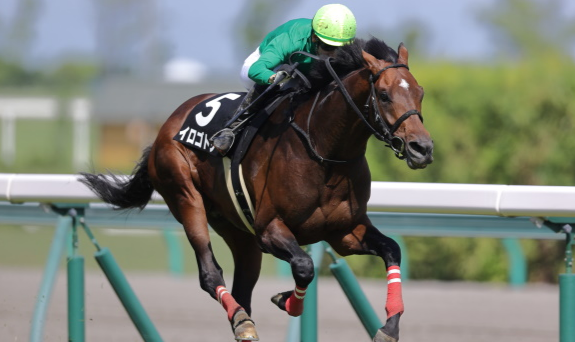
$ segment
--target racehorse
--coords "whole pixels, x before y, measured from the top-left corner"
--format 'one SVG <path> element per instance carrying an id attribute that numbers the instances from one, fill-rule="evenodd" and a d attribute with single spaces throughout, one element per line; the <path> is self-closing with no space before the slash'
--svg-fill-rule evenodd
<path id="1" fill-rule="evenodd" d="M 216 94 L 206 94 L 191 98 L 178 107 L 162 126 L 153 144 L 145 150 L 131 177 L 127 179 L 113 175 L 82 173 L 82 180 L 105 201 L 119 209 L 144 208 L 155 189 L 163 197 L 171 212 L 182 225 L 197 258 L 201 288 L 220 302 L 226 311 L 236 340 L 241 341 L 259 340 L 254 323 L 250 317 L 252 292 L 259 276 L 263 251 L 289 263 L 295 283 L 295 289 L 272 296 L 272 302 L 292 316 L 300 316 L 306 289 L 315 276 L 312 259 L 300 246 L 326 240 L 339 255 L 367 254 L 380 256 L 386 264 L 388 281 L 386 305 L 387 319 L 385 325 L 377 331 L 373 341 L 397 341 L 399 337 L 399 320 L 404 310 L 400 274 L 401 253 L 398 244 L 373 226 L 365 211 L 370 194 L 371 176 L 365 155 L 368 139 L 373 135 L 385 142 L 412 169 L 424 168 L 433 161 L 433 141 L 424 126 L 421 111 L 423 90 L 409 70 L 407 49 L 400 43 L 397 53 L 380 40 L 373 38 L 367 41 L 359 39 L 339 49 L 335 57 L 316 62 L 310 74 L 313 81 L 311 89 L 280 104 L 260 128 L 241 162 L 247 195 L 253 204 L 254 214 L 253 228 L 247 230 L 236 209 L 226 186 L 223 158 L 187 148 L 173 139 L 180 129 L 187 115 L 201 102 Z M 211 248 L 208 223 L 225 241 L 231 250 L 235 265 L 232 291 L 227 291 L 222 273 Z"/>

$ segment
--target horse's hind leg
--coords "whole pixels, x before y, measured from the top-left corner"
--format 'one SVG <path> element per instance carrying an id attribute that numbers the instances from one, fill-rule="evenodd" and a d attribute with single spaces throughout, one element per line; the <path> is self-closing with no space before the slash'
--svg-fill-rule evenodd
<path id="1" fill-rule="evenodd" d="M 369 223 L 365 225 L 359 225 L 349 234 L 342 237 L 335 238 L 327 241 L 333 247 L 335 251 L 344 256 L 355 254 L 368 254 L 380 256 L 384 260 L 387 270 L 387 281 L 388 279 L 386 306 L 387 319 L 384 327 L 379 329 L 373 341 L 376 342 L 395 342 L 399 340 L 399 320 L 404 311 L 400 273 L 401 253 L 399 246 L 394 240 L 382 234 L 379 230 Z"/>
<path id="2" fill-rule="evenodd" d="M 260 243 L 265 250 L 276 257 L 285 261 L 290 264 L 295 283 L 295 289 L 278 294 L 272 297 L 272 302 L 277 305 L 280 309 L 284 310 L 291 316 L 298 316 L 302 314 L 303 310 L 303 303 L 307 287 L 314 278 L 314 270 L 312 258 L 306 252 L 301 249 L 292 233 L 281 220 L 275 219 L 268 226 L 260 237 Z"/>
<path id="3" fill-rule="evenodd" d="M 173 165 L 165 164 L 161 170 L 156 169 L 152 170 L 152 179 L 155 188 L 163 196 L 173 215 L 183 226 L 188 239 L 194 250 L 198 264 L 200 284 L 202 289 L 220 302 L 226 311 L 237 341 L 242 341 L 258 340 L 254 324 L 245 310 L 236 301 L 232 295 L 226 289 L 221 268 L 218 264 L 213 253 L 211 245 L 206 214 L 202 197 L 193 184 L 188 174 L 175 171 L 185 169 L 175 161 Z M 236 329 L 241 325 L 242 329 Z M 177 158 L 170 158 L 177 161 Z"/>

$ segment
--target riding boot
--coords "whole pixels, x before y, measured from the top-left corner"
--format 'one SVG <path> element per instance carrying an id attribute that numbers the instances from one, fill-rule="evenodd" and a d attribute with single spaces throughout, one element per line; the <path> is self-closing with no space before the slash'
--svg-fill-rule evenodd
<path id="1" fill-rule="evenodd" d="M 214 134 L 210 140 L 215 149 L 224 157 L 234 143 L 235 137 L 235 129 L 245 120 L 251 116 L 257 109 L 252 107 L 253 101 L 258 98 L 260 94 L 259 87 L 253 86 L 249 91 L 235 113 L 234 116 L 238 113 L 244 112 L 232 123 L 229 126 Z"/>

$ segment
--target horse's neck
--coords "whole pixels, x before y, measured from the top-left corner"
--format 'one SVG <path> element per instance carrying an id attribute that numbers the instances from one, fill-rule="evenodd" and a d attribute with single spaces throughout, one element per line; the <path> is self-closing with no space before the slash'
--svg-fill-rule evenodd
<path id="1" fill-rule="evenodd" d="M 320 102 L 312 115 L 310 127 L 311 136 L 317 147 L 318 151 L 326 157 L 332 159 L 351 159 L 359 157 L 365 153 L 366 147 L 370 134 L 362 120 L 347 102 L 340 89 L 336 86 L 322 101 L 320 96 Z M 362 108 L 368 95 L 368 88 L 367 81 L 360 72 L 355 72 L 343 80 L 345 86 L 351 97 L 355 101 L 357 108 Z"/>

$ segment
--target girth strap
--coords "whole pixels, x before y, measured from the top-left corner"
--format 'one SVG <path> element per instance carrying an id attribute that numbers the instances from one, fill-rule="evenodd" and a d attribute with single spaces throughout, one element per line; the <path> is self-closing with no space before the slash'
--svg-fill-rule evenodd
<path id="1" fill-rule="evenodd" d="M 246 226 L 247 230 L 254 234 L 253 226 L 254 224 L 254 217 L 250 205 L 249 193 L 246 193 L 244 185 L 242 186 L 243 181 L 240 169 L 240 164 L 248 150 L 255 136 L 259 129 L 273 112 L 290 94 L 285 94 L 275 99 L 255 116 L 239 135 L 240 140 L 231 158 L 231 163 L 230 167 L 231 175 L 231 186 L 233 193 L 229 194 L 235 197 L 241 211 L 240 217 L 244 216 L 247 222 L 250 226 Z"/>

